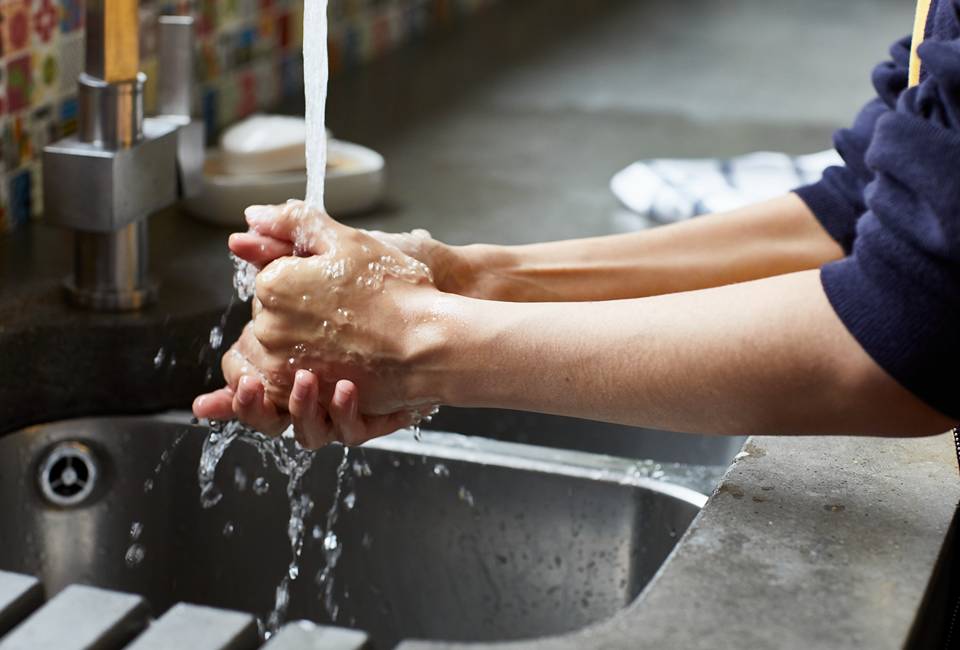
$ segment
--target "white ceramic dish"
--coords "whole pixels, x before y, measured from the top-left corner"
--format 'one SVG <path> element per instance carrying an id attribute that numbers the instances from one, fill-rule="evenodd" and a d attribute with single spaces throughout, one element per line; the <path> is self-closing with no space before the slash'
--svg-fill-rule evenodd
<path id="1" fill-rule="evenodd" d="M 306 171 L 297 171 L 257 174 L 231 175 L 223 172 L 219 149 L 208 149 L 206 158 L 202 188 L 198 196 L 184 200 L 184 206 L 190 214 L 201 220 L 221 225 L 241 228 L 245 227 L 243 212 L 246 207 L 253 204 L 279 204 L 291 198 L 303 199 L 306 189 Z M 368 148 L 344 141 L 330 140 L 328 147 L 329 163 L 326 176 L 325 202 L 328 213 L 338 219 L 371 209 L 382 199 L 384 188 L 384 159 L 380 154 Z"/>

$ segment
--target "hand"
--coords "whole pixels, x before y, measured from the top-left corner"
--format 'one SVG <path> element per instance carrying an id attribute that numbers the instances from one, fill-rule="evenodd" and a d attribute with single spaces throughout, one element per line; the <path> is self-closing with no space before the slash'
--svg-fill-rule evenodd
<path id="1" fill-rule="evenodd" d="M 468 295 L 476 292 L 470 290 L 476 283 L 474 277 L 479 266 L 472 261 L 471 247 L 454 247 L 434 239 L 427 230 L 416 229 L 407 233 L 388 233 L 380 231 L 361 231 L 421 262 L 430 270 L 436 287 L 443 292 Z M 261 269 L 277 258 L 293 255 L 294 245 L 292 240 L 283 238 L 282 232 L 272 235 L 252 228 L 248 233 L 236 233 L 230 236 L 229 247 L 239 257 Z M 286 209 L 286 205 L 258 206 L 247 208 L 247 215 L 257 214 L 260 220 L 269 220 L 280 215 Z M 305 220 L 319 220 L 322 215 L 318 211 L 303 215 Z"/>
<path id="2" fill-rule="evenodd" d="M 321 445 L 331 435 L 348 444 L 356 444 L 409 424 L 411 409 L 425 412 L 431 400 L 412 399 L 400 389 L 403 374 L 390 371 L 405 354 L 395 324 L 408 321 L 399 305 L 410 302 L 409 297 L 399 298 L 393 294 L 404 294 L 403 288 L 429 287 L 429 292 L 438 293 L 430 284 L 430 270 L 366 232 L 347 228 L 295 201 L 283 206 L 249 209 L 248 216 L 253 232 L 231 238 L 231 248 L 252 262 L 270 265 L 258 279 L 258 296 L 254 303 L 254 322 L 224 358 L 223 365 L 228 387 L 197 399 L 194 409 L 198 416 L 223 418 L 235 415 L 266 433 L 282 432 L 292 417 L 298 436 L 303 432 L 305 446 Z M 294 253 L 313 257 L 289 257 L 270 264 L 269 256 Z M 364 384 L 362 410 L 357 384 Z M 364 315 L 355 319 L 351 306 Z M 374 318 L 380 327 L 367 327 Z M 327 411 L 318 404 L 330 404 Z"/>
<path id="3" fill-rule="evenodd" d="M 318 449 L 336 440 L 352 447 L 373 438 L 388 434 L 411 423 L 411 412 L 405 411 L 383 416 L 367 416 L 360 413 L 357 387 L 347 379 L 326 386 L 310 371 L 298 370 L 295 375 L 286 409 L 280 409 L 266 396 L 264 375 L 249 359 L 258 358 L 264 353 L 253 335 L 251 323 L 224 358 L 222 366 L 229 385 L 214 392 L 200 396 L 194 401 L 193 410 L 196 417 L 223 420 L 236 418 L 267 435 L 278 435 L 292 423 L 296 440 L 305 448 Z"/>

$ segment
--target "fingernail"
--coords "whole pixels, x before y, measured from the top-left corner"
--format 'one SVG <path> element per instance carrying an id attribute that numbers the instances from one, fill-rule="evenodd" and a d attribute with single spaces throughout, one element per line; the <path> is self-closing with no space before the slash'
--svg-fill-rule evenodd
<path id="1" fill-rule="evenodd" d="M 294 385 L 291 392 L 294 399 L 301 400 L 306 400 L 308 393 L 308 389 L 306 385 L 307 378 L 307 374 L 305 370 L 300 370 L 296 373 L 295 378 Z"/>
<path id="2" fill-rule="evenodd" d="M 270 207 L 262 205 L 253 205 L 246 208 L 244 212 L 246 218 L 250 221 L 260 221 L 269 217 L 271 212 Z"/>

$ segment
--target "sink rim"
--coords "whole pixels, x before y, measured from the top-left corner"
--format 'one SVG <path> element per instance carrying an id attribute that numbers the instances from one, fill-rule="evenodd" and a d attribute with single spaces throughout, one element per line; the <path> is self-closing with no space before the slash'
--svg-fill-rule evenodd
<path id="1" fill-rule="evenodd" d="M 359 447 L 413 455 L 423 455 L 445 460 L 453 460 L 604 482 L 612 482 L 620 485 L 643 488 L 675 498 L 702 509 L 709 497 L 693 489 L 664 480 L 639 476 L 633 471 L 637 464 L 636 460 L 621 457 L 574 450 L 567 450 L 523 443 L 516 443 L 446 431 L 422 430 L 419 441 L 411 429 L 403 429 L 389 435 L 369 441 Z M 150 419 L 182 425 L 191 425 L 193 417 L 189 411 L 170 410 L 151 415 L 110 415 L 68 419 L 32 426 L 45 426 L 59 422 L 114 418 Z"/>

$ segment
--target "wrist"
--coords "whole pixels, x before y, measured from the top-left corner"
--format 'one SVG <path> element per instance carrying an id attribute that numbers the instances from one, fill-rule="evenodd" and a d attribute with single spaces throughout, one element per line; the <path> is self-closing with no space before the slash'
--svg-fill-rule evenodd
<path id="1" fill-rule="evenodd" d="M 463 246 L 447 246 L 450 263 L 447 268 L 448 286 L 439 288 L 446 292 L 483 300 L 511 300 L 507 285 L 504 281 L 508 271 L 516 265 L 516 260 L 511 247 L 486 244 L 472 244 Z"/>
<path id="2" fill-rule="evenodd" d="M 465 383 L 464 378 L 471 368 L 482 368 L 484 364 L 475 362 L 480 348 L 473 344 L 484 329 L 483 309 L 476 308 L 481 301 L 459 295 L 430 290 L 419 292 L 415 299 L 408 302 L 406 320 L 409 324 L 404 335 L 405 361 L 401 370 L 401 377 L 406 403 L 415 406 L 428 404 L 435 405 L 460 405 L 463 399 L 461 386 Z"/>

